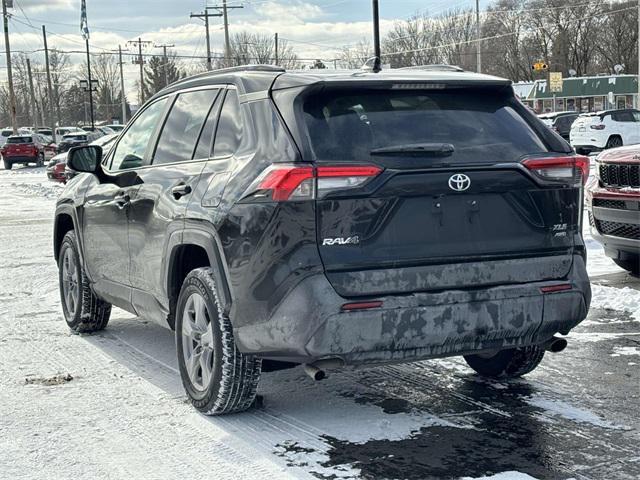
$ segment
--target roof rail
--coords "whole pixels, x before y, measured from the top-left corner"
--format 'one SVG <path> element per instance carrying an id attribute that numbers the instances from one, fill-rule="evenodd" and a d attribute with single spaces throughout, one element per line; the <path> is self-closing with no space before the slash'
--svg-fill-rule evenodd
<path id="1" fill-rule="evenodd" d="M 460 67 L 455 65 L 441 64 L 431 64 L 429 65 L 412 66 L 406 67 L 401 67 L 397 70 L 414 70 L 435 71 L 463 72 L 465 71 Z"/>
<path id="2" fill-rule="evenodd" d="M 189 76 L 172 83 L 171 86 L 195 79 L 221 74 L 246 71 L 248 72 L 252 71 L 261 72 L 280 72 L 282 73 L 286 71 L 283 67 L 268 65 L 257 64 L 255 65 L 244 65 L 224 68 L 211 70 Z"/>

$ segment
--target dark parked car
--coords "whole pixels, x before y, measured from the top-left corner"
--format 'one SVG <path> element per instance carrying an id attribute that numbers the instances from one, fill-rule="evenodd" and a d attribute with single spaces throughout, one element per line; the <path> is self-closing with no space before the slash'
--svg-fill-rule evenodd
<path id="1" fill-rule="evenodd" d="M 565 111 L 567 112 L 559 112 L 547 113 L 539 115 L 538 116 L 544 123 L 554 130 L 566 140 L 569 141 L 570 137 L 571 126 L 576 119 L 580 115 L 579 112 Z"/>
<path id="2" fill-rule="evenodd" d="M 23 134 L 19 135 L 12 135 L 8 137 L 5 144 L 0 151 L 2 155 L 5 170 L 11 169 L 16 164 L 28 165 L 30 163 L 34 163 L 38 166 L 43 166 L 45 159 L 45 145 L 39 135 L 35 134 Z"/>
<path id="3" fill-rule="evenodd" d="M 589 181 L 587 193 L 590 226 L 593 237 L 604 246 L 605 254 L 621 267 L 635 274 L 640 274 L 640 144 L 607 150 L 599 154 L 596 160 L 596 175 Z"/>
<path id="4" fill-rule="evenodd" d="M 214 71 L 176 82 L 150 99 L 129 123 L 107 155 L 94 145 L 71 150 L 67 167 L 81 173 L 71 180 L 56 204 L 54 254 L 59 266 L 62 310 L 72 331 L 95 332 L 106 327 L 112 304 L 175 329 L 180 373 L 188 396 L 195 407 L 208 415 L 242 411 L 252 404 L 263 364 L 268 370 L 298 363 L 317 380 L 328 370 L 342 366 L 414 361 L 462 354 L 471 367 L 487 377 L 516 377 L 534 370 L 547 350 L 560 351 L 567 343 L 555 333 L 566 334 L 586 316 L 591 297 L 581 230 L 582 188 L 588 173 L 588 158 L 577 156 L 516 99 L 509 80 L 459 71 L 291 72 L 267 66 Z"/>
<path id="5" fill-rule="evenodd" d="M 64 135 L 58 144 L 58 153 L 63 153 L 67 151 L 72 147 L 86 145 L 96 140 L 102 136 L 101 134 L 99 135 L 92 132 L 83 132 L 81 133 L 75 132 Z"/>

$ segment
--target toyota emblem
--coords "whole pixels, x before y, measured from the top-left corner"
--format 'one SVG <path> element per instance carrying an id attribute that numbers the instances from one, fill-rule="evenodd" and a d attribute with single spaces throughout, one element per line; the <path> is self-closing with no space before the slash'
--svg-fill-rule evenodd
<path id="1" fill-rule="evenodd" d="M 463 174 L 454 174 L 449 178 L 448 183 L 449 186 L 452 190 L 460 192 L 467 190 L 471 184 L 471 180 L 467 175 Z"/>

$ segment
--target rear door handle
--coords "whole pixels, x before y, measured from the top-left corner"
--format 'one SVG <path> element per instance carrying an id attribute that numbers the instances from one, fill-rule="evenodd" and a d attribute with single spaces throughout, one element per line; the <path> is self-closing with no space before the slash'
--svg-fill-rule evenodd
<path id="1" fill-rule="evenodd" d="M 129 205 L 131 201 L 131 199 L 129 195 L 123 192 L 120 192 L 115 196 L 114 201 L 115 203 L 119 209 L 122 209 Z"/>
<path id="2" fill-rule="evenodd" d="M 186 184 L 180 184 L 173 187 L 172 186 L 171 192 L 175 199 L 177 200 L 181 198 L 182 196 L 190 194 L 192 191 L 192 187 Z"/>

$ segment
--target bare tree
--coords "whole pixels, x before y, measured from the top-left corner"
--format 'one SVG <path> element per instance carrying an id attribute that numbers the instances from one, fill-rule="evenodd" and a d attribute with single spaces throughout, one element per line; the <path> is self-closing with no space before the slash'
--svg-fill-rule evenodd
<path id="1" fill-rule="evenodd" d="M 275 39 L 271 36 L 243 31 L 233 35 L 230 41 L 230 59 L 223 59 L 217 62 L 217 67 L 242 65 L 251 64 L 275 64 Z M 289 69 L 293 69 L 301 67 L 297 56 L 287 41 L 281 39 L 278 44 L 278 64 L 283 67 Z"/>
<path id="2" fill-rule="evenodd" d="M 341 68 L 352 69 L 356 69 L 362 67 L 367 60 L 373 57 L 373 50 L 369 40 L 360 40 L 356 45 L 350 48 L 345 47 L 338 55 L 338 64 Z"/>

